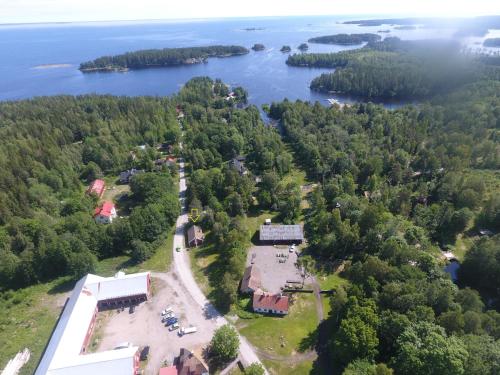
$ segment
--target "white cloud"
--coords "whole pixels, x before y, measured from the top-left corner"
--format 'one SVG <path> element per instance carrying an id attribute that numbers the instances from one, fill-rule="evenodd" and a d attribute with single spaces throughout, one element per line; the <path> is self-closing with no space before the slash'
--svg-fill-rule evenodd
<path id="1" fill-rule="evenodd" d="M 90 21 L 146 19 L 173 19 L 258 16 L 317 15 L 398 15 L 406 16 L 429 15 L 441 17 L 454 16 L 470 16 L 488 14 L 500 14 L 500 1 L 484 0 L 457 0 L 453 1 L 443 0 L 304 0 L 150 0 L 0 0 L 0 23 L 35 22 Z"/>

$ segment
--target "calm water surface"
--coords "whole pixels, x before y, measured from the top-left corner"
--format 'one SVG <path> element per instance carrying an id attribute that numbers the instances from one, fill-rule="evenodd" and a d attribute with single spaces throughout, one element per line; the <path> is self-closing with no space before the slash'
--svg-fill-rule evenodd
<path id="1" fill-rule="evenodd" d="M 309 91 L 310 80 L 329 69 L 289 68 L 285 63 L 287 56 L 278 50 L 284 45 L 290 45 L 297 53 L 296 46 L 312 37 L 327 34 L 361 32 L 376 32 L 382 29 L 391 29 L 390 35 L 410 39 L 416 39 L 436 37 L 436 30 L 422 29 L 409 31 L 393 30 L 393 26 L 367 27 L 340 24 L 347 18 L 325 17 L 296 18 L 271 18 L 173 22 L 160 21 L 152 22 L 102 23 L 16 26 L 0 26 L 0 100 L 12 100 L 44 95 L 67 94 L 74 95 L 92 93 L 122 95 L 166 95 L 176 92 L 189 79 L 196 76 L 206 76 L 223 79 L 229 85 L 241 85 L 249 91 L 250 102 L 257 105 L 285 99 L 283 98 L 325 102 L 327 96 Z M 104 55 L 111 55 L 139 49 L 198 46 L 216 44 L 232 44 L 250 47 L 255 43 L 263 43 L 267 49 L 262 52 L 251 52 L 244 56 L 208 60 L 207 64 L 169 68 L 160 68 L 118 73 L 101 73 L 83 74 L 78 69 L 79 63 Z M 310 52 L 332 52 L 354 47 L 331 46 L 310 44 Z M 244 31 L 252 26 L 263 30 Z M 448 33 L 440 30 L 439 37 Z"/>

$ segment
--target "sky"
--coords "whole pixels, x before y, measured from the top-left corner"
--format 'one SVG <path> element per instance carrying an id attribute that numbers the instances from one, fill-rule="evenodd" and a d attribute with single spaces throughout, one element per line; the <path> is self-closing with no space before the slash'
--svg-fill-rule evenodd
<path id="1" fill-rule="evenodd" d="M 430 16 L 443 17 L 468 16 L 500 14 L 500 0 L 494 0 L 302 0 L 138 0 L 0 0 L 0 23 L 65 22 L 167 19 L 217 18 L 236 17 L 285 16 L 312 15 L 347 15 Z"/>

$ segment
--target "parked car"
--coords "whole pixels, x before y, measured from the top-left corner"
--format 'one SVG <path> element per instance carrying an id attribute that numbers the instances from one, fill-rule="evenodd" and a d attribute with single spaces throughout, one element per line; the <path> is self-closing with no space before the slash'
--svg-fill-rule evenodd
<path id="1" fill-rule="evenodd" d="M 164 323 L 168 321 L 170 319 L 175 318 L 175 314 L 174 313 L 170 313 L 166 315 L 162 318 L 162 322 Z"/>
<path id="2" fill-rule="evenodd" d="M 161 314 L 163 316 L 167 315 L 169 313 L 173 312 L 173 311 L 172 307 L 168 307 L 162 311 Z"/>
<path id="3" fill-rule="evenodd" d="M 183 336 L 183 335 L 197 332 L 197 328 L 195 327 L 183 327 L 179 330 L 178 334 L 179 336 Z"/>
<path id="4" fill-rule="evenodd" d="M 177 329 L 179 329 L 179 324 L 177 323 L 175 323 L 168 328 L 170 330 L 168 331 L 173 331 Z"/>
<path id="5" fill-rule="evenodd" d="M 178 322 L 178 319 L 176 318 L 169 318 L 168 320 L 167 318 L 166 325 L 167 327 L 172 325 Z"/>
<path id="6" fill-rule="evenodd" d="M 147 360 L 148 358 L 150 347 L 148 346 L 146 346 L 142 348 L 140 355 L 140 360 L 143 361 Z"/>

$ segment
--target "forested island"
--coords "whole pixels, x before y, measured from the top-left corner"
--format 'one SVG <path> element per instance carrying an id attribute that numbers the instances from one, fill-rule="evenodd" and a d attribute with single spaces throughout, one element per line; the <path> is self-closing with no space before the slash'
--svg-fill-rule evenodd
<path id="1" fill-rule="evenodd" d="M 257 43 L 253 45 L 251 49 L 255 51 L 261 51 L 265 50 L 265 46 L 263 44 Z"/>
<path id="2" fill-rule="evenodd" d="M 483 43 L 483 46 L 488 47 L 500 47 L 500 38 L 487 38 L 489 39 L 485 39 Z"/>
<path id="3" fill-rule="evenodd" d="M 287 45 L 285 45 L 279 50 L 284 53 L 288 53 L 291 52 L 291 47 Z"/>
<path id="4" fill-rule="evenodd" d="M 327 44 L 350 45 L 355 45 L 360 44 L 364 42 L 376 42 L 381 40 L 381 37 L 379 35 L 370 33 L 364 33 L 360 34 L 340 34 L 323 36 L 311 38 L 307 41 L 311 43 Z"/>
<path id="5" fill-rule="evenodd" d="M 231 46 L 213 45 L 215 46 L 201 47 L 173 48 L 142 50 L 113 56 L 104 56 L 88 62 L 81 63 L 79 68 L 83 73 L 102 71 L 125 71 L 131 69 L 140 69 L 156 67 L 165 67 L 196 64 L 206 62 L 207 59 L 213 57 L 227 57 L 243 55 L 250 52 L 247 48 L 239 46 Z"/>
<path id="6" fill-rule="evenodd" d="M 303 52 L 307 51 L 309 48 L 308 44 L 306 43 L 301 43 L 298 47 L 299 50 Z"/>
<path id="7" fill-rule="evenodd" d="M 500 70 L 498 66 L 499 58 L 483 56 L 465 56 L 460 53 L 458 45 L 452 42 L 434 41 L 402 41 L 397 38 L 387 38 L 381 42 L 370 43 L 362 49 L 332 53 L 308 54 L 294 54 L 287 59 L 287 64 L 294 66 L 300 66 L 330 68 L 336 68 L 335 72 L 323 74 L 312 81 L 311 89 L 319 91 L 342 93 L 367 98 L 392 99 L 409 99 L 426 98 L 441 93 L 445 93 L 460 86 L 481 79 L 488 78 L 497 79 L 500 75 Z M 452 60 L 448 56 L 455 56 Z"/>

